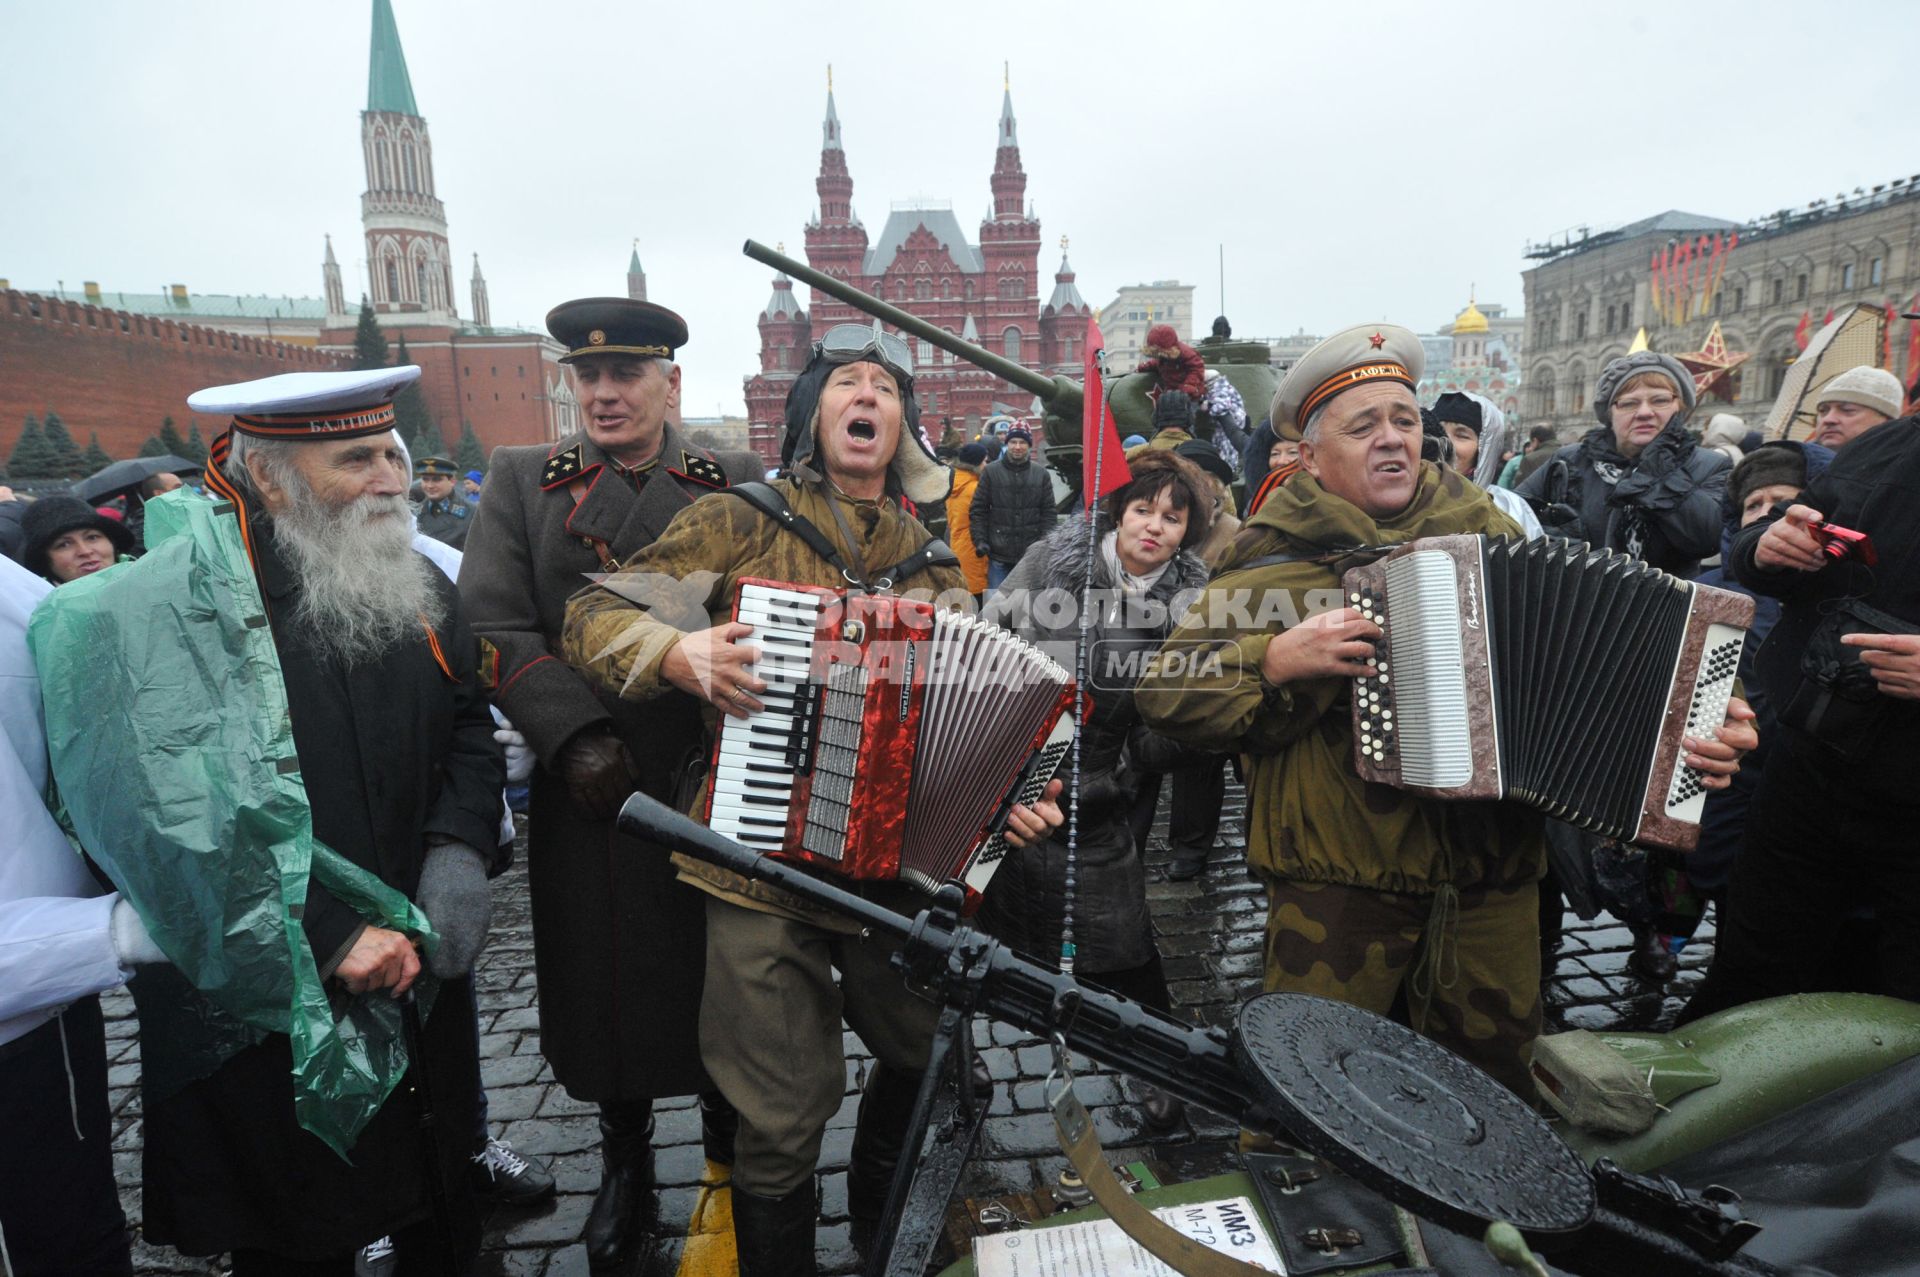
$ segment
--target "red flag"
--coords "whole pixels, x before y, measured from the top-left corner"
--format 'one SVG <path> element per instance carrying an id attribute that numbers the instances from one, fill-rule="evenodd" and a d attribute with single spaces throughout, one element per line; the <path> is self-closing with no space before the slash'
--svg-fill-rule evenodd
<path id="1" fill-rule="evenodd" d="M 1898 313 L 1894 301 L 1890 300 L 1885 305 L 1885 323 L 1883 329 L 1883 349 L 1879 363 L 1882 368 L 1891 369 L 1891 358 L 1894 324 Z"/>
<path id="2" fill-rule="evenodd" d="M 1810 330 L 1811 318 L 1810 311 L 1803 311 L 1802 317 L 1794 331 L 1793 339 L 1798 350 L 1803 351 L 1807 348 L 1810 340 Z"/>
<path id="3" fill-rule="evenodd" d="M 1909 393 L 1906 407 L 1908 412 L 1920 411 L 1920 320 L 1910 320 L 1906 360 Z M 1911 313 L 1920 313 L 1920 293 L 1916 293 L 1911 309 Z"/>
<path id="4" fill-rule="evenodd" d="M 1096 320 L 1089 318 L 1083 363 L 1084 408 L 1083 417 L 1083 484 L 1084 504 L 1089 508 L 1099 499 L 1131 482 L 1132 474 L 1125 458 L 1116 422 L 1106 396 L 1100 365 L 1104 350 L 1104 339 Z"/>

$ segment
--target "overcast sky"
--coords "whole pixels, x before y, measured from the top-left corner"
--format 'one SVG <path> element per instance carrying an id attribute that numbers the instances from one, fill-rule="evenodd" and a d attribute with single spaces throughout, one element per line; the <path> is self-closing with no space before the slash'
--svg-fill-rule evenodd
<path id="1" fill-rule="evenodd" d="M 687 415 L 742 412 L 741 377 L 758 366 L 755 321 L 771 276 L 737 251 L 748 236 L 798 250 L 814 199 L 827 64 L 831 62 L 858 212 L 875 238 L 893 201 L 948 198 L 971 236 L 987 208 L 1003 61 L 1009 61 L 1029 196 L 1043 224 L 1042 278 L 1050 281 L 1066 233 L 1081 292 L 1098 307 L 1122 284 L 1165 277 L 1193 283 L 1200 328 L 1221 308 L 1216 246 L 1226 245 L 1226 309 L 1239 334 L 1275 336 L 1385 318 L 1430 332 L 1477 294 L 1519 309 L 1524 246 L 1575 225 L 1612 226 L 1671 208 L 1742 220 L 1920 170 L 1911 64 L 1920 8 L 1907 3 L 1559 4 L 1245 3 L 679 4 L 393 0 L 418 106 L 430 125 L 461 301 L 475 251 L 489 279 L 494 323 L 536 327 L 553 303 L 582 294 L 622 294 L 629 249 L 637 236 L 652 298 L 686 315 L 693 337 L 684 355 Z M 160 290 L 321 295 L 322 234 L 332 233 L 351 297 L 366 288 L 359 211 L 371 0 L 302 4 L 120 0 L 65 5 L 1 0 L 0 274 L 15 286 Z"/>

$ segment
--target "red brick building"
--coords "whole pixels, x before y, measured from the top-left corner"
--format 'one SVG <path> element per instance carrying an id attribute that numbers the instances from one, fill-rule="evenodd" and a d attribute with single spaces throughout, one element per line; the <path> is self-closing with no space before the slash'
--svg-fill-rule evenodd
<path id="1" fill-rule="evenodd" d="M 127 458 L 171 416 L 183 435 L 195 419 L 185 406 L 186 395 L 205 386 L 295 371 L 346 367 L 362 296 L 368 297 L 390 344 L 405 338 L 409 358 L 422 367 L 421 392 L 450 450 L 469 423 L 484 449 L 556 439 L 576 428 L 576 405 L 558 358 L 564 351 L 546 335 L 491 326 L 485 280 L 476 255 L 469 281 L 470 319 L 459 315 L 445 211 L 435 192 L 431 138 L 414 98 L 390 0 L 373 0 L 368 101 L 361 122 L 366 188 L 361 199 L 368 275 L 348 293 L 329 236 L 322 265 L 323 299 L 189 293 L 184 284 L 162 294 L 126 294 L 86 283 L 82 295 L 11 289 L 0 279 L 0 461 L 10 454 L 27 415 L 56 410 L 82 448 L 96 430 L 107 453 Z M 226 423 L 210 419 L 197 422 L 208 440 Z"/>
<path id="2" fill-rule="evenodd" d="M 1028 204 L 1010 92 L 1004 93 L 991 178 L 992 209 L 980 225 L 978 244 L 970 243 L 949 202 L 894 204 L 877 240 L 871 241 L 853 206 L 853 185 L 830 84 L 817 182 L 818 212 L 804 230 L 808 264 L 1036 371 L 1076 369 L 1088 308 L 1063 257 L 1050 300 L 1042 306 L 1039 291 L 1040 224 Z M 807 358 L 811 342 L 837 323 L 869 320 L 851 307 L 823 296 L 813 298 L 812 313 L 802 309 L 786 274 L 776 275 L 770 300 L 759 317 L 762 367 L 744 381 L 753 447 L 771 463 L 777 461 L 786 393 Z M 1033 396 L 927 343 L 914 340 L 915 380 L 925 431 L 936 441 L 949 425 L 972 435 L 998 405 L 1024 412 Z"/>

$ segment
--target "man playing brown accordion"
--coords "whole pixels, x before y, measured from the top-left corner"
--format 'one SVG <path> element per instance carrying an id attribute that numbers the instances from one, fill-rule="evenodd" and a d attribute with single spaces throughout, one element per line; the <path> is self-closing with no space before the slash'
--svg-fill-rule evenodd
<path id="1" fill-rule="evenodd" d="M 729 621 L 738 581 L 756 578 L 807 586 L 909 591 L 958 606 L 971 602 L 958 562 L 900 503 L 941 501 L 951 479 L 920 432 L 906 344 L 879 328 L 848 324 L 832 328 L 817 345 L 786 402 L 785 477 L 760 489 L 759 499 L 783 503 L 793 519 L 733 492 L 705 497 L 676 517 L 665 533 L 608 580 L 569 601 L 564 656 L 632 701 L 688 696 L 704 702 L 710 733 L 725 715 L 742 718 L 762 708 L 752 627 Z M 849 1211 L 858 1227 L 878 1219 L 929 1051 L 938 1008 L 907 993 L 884 948 L 861 943 L 852 927 L 757 882 L 679 855 L 681 877 L 707 893 L 707 968 L 700 1023 L 702 1055 L 713 1080 L 741 1114 L 732 1177 L 733 1217 L 742 1277 L 814 1273 L 815 1170 L 826 1125 L 842 1102 L 845 1082 L 842 1017 L 876 1056 L 860 1107 L 849 1172 Z M 1061 823 L 1056 787 L 1035 808 L 1016 807 L 1007 830 L 1015 843 L 1035 839 Z M 906 913 L 925 899 L 900 882 L 843 883 Z"/>

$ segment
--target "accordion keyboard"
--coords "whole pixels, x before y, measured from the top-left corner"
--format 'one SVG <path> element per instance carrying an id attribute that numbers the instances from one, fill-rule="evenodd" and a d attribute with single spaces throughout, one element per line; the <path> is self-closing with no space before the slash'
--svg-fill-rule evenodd
<path id="1" fill-rule="evenodd" d="M 737 619 L 755 627 L 744 642 L 761 650 L 753 672 L 769 685 L 757 698 L 765 707 L 744 718 L 722 716 L 709 824 L 716 832 L 752 847 L 771 850 L 782 846 L 797 773 L 811 763 L 812 746 L 808 725 L 809 675 L 816 625 L 822 603 L 821 595 L 755 586 L 743 586 Z"/>
<path id="2" fill-rule="evenodd" d="M 1685 734 L 1696 737 L 1706 737 L 1723 723 L 1742 649 L 1744 632 L 1731 626 L 1716 624 L 1709 627 L 1693 692 L 1689 704 Z M 1667 814 L 1675 818 L 1698 824 L 1704 805 L 1705 795 L 1700 772 L 1682 765 L 1675 768 L 1666 801 Z"/>

